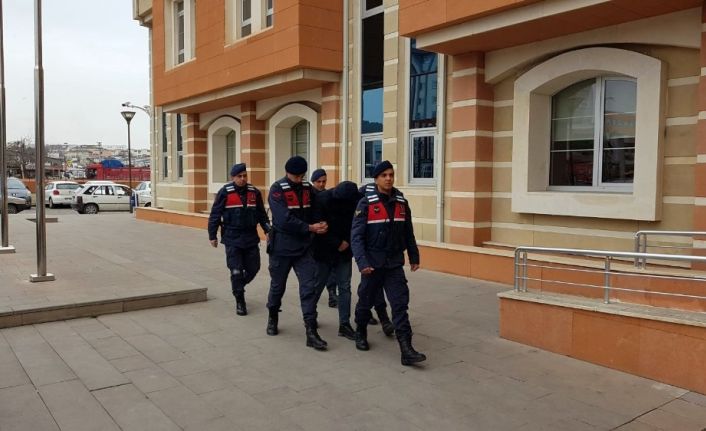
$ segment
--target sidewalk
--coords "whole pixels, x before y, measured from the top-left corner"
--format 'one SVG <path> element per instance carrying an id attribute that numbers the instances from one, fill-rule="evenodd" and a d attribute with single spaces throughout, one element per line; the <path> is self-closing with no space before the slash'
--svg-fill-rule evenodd
<path id="1" fill-rule="evenodd" d="M 430 272 L 408 273 L 412 299 L 410 307 L 415 346 L 430 358 L 419 368 L 401 367 L 396 340 L 383 336 L 379 327 L 370 327 L 371 351 L 359 353 L 352 342 L 337 336 L 337 310 L 325 307 L 326 292 L 319 308 L 320 335 L 329 342 L 329 350 L 321 353 L 306 347 L 294 276 L 290 277 L 277 337 L 266 336 L 267 257 L 263 254 L 263 269 L 247 291 L 249 316 L 236 317 L 230 292 L 223 248 L 211 249 L 204 231 L 137 221 L 124 214 L 99 214 L 89 223 L 110 222 L 91 226 L 96 237 L 116 236 L 117 244 L 99 258 L 148 274 L 144 287 L 162 277 L 177 286 L 208 288 L 208 301 L 204 302 L 2 329 L 0 333 L 0 428 L 4 430 L 359 430 L 703 430 L 706 426 L 706 396 L 546 352 L 497 338 L 498 292 L 509 289 L 505 286 Z M 56 287 L 41 287 L 56 293 L 71 286 L 71 280 L 92 280 L 93 284 L 105 282 L 97 266 L 89 265 L 86 272 L 79 271 L 81 262 L 97 250 L 76 235 L 77 246 L 51 244 L 58 232 L 68 236 L 71 215 L 48 227 L 50 270 L 57 274 Z M 8 271 L 5 256 L 0 256 L 0 290 L 25 278 L 27 263 Z M 135 288 L 136 279 L 125 280 L 114 274 L 107 280 L 116 292 Z M 14 235 L 11 243 L 19 249 L 15 259 L 20 259 L 26 244 Z M 59 261 L 69 263 L 74 275 L 59 270 Z"/>

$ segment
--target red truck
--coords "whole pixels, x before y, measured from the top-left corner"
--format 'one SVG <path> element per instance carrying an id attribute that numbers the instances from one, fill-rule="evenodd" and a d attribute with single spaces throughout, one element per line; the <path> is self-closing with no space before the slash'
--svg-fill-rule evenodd
<path id="1" fill-rule="evenodd" d="M 96 163 L 87 165 L 86 170 L 86 180 L 101 180 L 124 181 L 128 181 L 130 175 L 129 168 L 121 163 L 119 160 L 104 160 L 100 163 Z M 146 181 L 150 180 L 150 167 L 132 167 L 131 172 L 132 181 Z"/>

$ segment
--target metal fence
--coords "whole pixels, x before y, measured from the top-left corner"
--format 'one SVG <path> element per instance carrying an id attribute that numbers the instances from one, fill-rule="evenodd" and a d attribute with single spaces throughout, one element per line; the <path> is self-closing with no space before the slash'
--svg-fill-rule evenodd
<path id="1" fill-rule="evenodd" d="M 706 232 L 700 231 L 669 231 L 647 230 L 642 230 L 635 233 L 634 238 L 634 249 L 635 253 L 648 253 L 648 248 L 653 249 L 689 250 L 693 249 L 693 245 L 686 245 L 682 246 L 678 245 L 671 245 L 651 243 L 648 242 L 648 236 L 678 236 L 687 237 L 702 236 L 706 237 Z M 651 257 L 636 257 L 634 260 L 635 267 L 644 269 L 647 264 L 647 259 Z"/>
<path id="2" fill-rule="evenodd" d="M 697 262 L 706 264 L 706 257 L 685 255 L 679 255 L 630 252 L 620 252 L 595 250 L 537 247 L 517 247 L 514 253 L 514 290 L 520 292 L 527 292 L 527 281 L 533 281 L 563 286 L 603 290 L 603 302 L 610 303 L 612 291 L 620 291 L 696 299 L 706 299 L 706 295 L 698 295 L 621 287 L 613 285 L 612 278 L 617 275 L 624 277 L 635 277 L 645 281 L 650 279 L 673 280 L 702 283 L 706 293 L 706 277 L 688 275 L 650 274 L 637 272 L 621 271 L 612 266 L 612 259 L 619 258 L 638 261 L 659 260 L 683 262 Z M 537 261 L 530 262 L 528 256 L 531 254 L 588 257 L 603 260 L 603 268 L 577 268 L 566 265 L 556 266 Z M 603 282 L 601 285 L 588 283 L 532 277 L 528 274 L 531 268 L 556 270 L 587 275 L 602 275 Z"/>

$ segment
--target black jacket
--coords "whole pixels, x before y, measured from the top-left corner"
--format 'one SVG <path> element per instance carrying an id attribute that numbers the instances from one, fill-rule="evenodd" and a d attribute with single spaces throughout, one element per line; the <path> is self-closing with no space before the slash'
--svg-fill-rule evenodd
<path id="1" fill-rule="evenodd" d="M 343 259 L 350 259 L 353 255 L 350 247 L 339 253 L 338 249 L 343 241 L 351 243 L 351 232 L 353 216 L 358 202 L 361 197 L 354 182 L 346 181 L 340 183 L 334 188 L 319 192 L 316 196 L 316 201 L 322 217 L 328 224 L 328 232 L 324 235 L 316 235 L 313 245 L 314 258 L 319 261 L 333 263 Z"/>
<path id="2" fill-rule="evenodd" d="M 295 184 L 285 177 L 274 182 L 270 189 L 268 200 L 272 215 L 273 231 L 270 236 L 268 246 L 268 252 L 275 255 L 286 256 L 301 256 L 310 249 L 313 234 L 309 230 L 309 225 L 321 220 L 320 216 L 315 208 L 315 196 L 312 192 L 313 188 L 309 182 L 305 181 L 300 184 Z"/>
<path id="3" fill-rule="evenodd" d="M 215 198 L 208 221 L 208 232 L 210 241 L 217 239 L 218 228 L 221 227 L 221 242 L 226 245 L 247 248 L 255 246 L 261 241 L 257 231 L 257 225 L 260 224 L 265 233 L 271 231 L 270 222 L 264 207 L 262 196 L 258 189 L 249 184 L 241 188 L 232 183 L 228 183 L 221 188 Z"/>
<path id="4" fill-rule="evenodd" d="M 401 192 L 393 188 L 391 196 L 376 191 L 367 193 L 359 202 L 353 218 L 351 244 L 353 254 L 360 270 L 370 267 L 375 268 L 395 268 L 404 265 L 405 261 L 403 253 L 406 249 L 410 263 L 415 264 L 420 263 L 419 252 L 413 230 L 409 205 Z"/>

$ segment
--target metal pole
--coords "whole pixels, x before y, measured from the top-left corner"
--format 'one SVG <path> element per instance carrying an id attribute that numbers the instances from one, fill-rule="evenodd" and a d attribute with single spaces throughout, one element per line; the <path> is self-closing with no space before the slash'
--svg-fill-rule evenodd
<path id="1" fill-rule="evenodd" d="M 610 302 L 610 273 L 611 257 L 607 255 L 605 259 L 604 272 L 604 303 L 609 304 Z"/>
<path id="2" fill-rule="evenodd" d="M 527 284 L 528 272 L 527 265 L 528 255 L 527 251 L 524 251 L 522 256 L 523 274 L 522 282 L 523 286 L 522 290 L 523 292 L 527 292 Z"/>
<path id="3" fill-rule="evenodd" d="M 36 234 L 37 256 L 37 273 L 30 275 L 30 282 L 51 281 L 55 280 L 54 274 L 47 274 L 46 265 L 46 224 L 44 206 L 44 188 L 43 183 L 44 173 L 44 82 L 42 60 L 42 25 L 41 0 L 35 0 L 35 58 L 36 62 L 35 71 L 35 151 L 36 155 L 35 162 L 36 208 Z"/>
<path id="4" fill-rule="evenodd" d="M 6 104 L 4 80 L 4 41 L 3 37 L 4 29 L 4 23 L 2 9 L 2 0 L 0 0 L 0 197 L 0 227 L 1 233 L 0 254 L 15 252 L 15 248 L 9 245 L 8 201 L 7 184 L 6 145 Z"/>
<path id="5" fill-rule="evenodd" d="M 128 130 L 128 168 L 129 184 L 130 192 L 129 199 L 130 213 L 133 214 L 133 208 L 132 201 L 133 197 L 132 184 L 132 177 L 131 173 L 132 169 L 131 154 L 131 142 L 130 123 L 128 120 L 127 124 Z"/>

